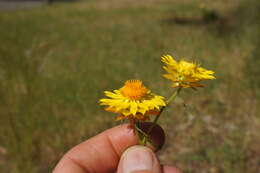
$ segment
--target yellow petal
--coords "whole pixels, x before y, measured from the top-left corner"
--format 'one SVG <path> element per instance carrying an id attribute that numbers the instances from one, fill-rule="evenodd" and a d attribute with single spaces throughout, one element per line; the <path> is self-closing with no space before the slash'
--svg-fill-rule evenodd
<path id="1" fill-rule="evenodd" d="M 137 103 L 133 101 L 133 102 L 130 103 L 130 113 L 134 115 L 136 114 L 137 110 Z"/>

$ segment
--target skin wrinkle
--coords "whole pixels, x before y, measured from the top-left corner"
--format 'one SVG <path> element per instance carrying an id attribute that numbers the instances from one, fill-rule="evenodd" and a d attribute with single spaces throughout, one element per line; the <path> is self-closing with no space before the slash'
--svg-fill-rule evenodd
<path id="1" fill-rule="evenodd" d="M 82 170 L 82 164 L 85 171 L 86 169 L 88 173 L 97 172 L 115 172 L 118 163 L 121 155 L 125 149 L 132 145 L 137 144 L 137 138 L 133 131 L 129 128 L 129 124 L 123 124 L 125 125 L 120 125 L 112 129 L 107 130 L 100 134 L 80 144 L 70 150 L 63 158 L 67 157 L 74 162 L 71 163 L 78 165 Z M 95 167 L 95 163 L 103 164 L 108 165 L 105 167 L 101 166 Z M 105 148 L 107 149 L 105 153 L 103 153 Z M 87 153 L 87 156 L 82 154 L 83 153 Z M 117 129 L 121 130 L 116 133 Z M 109 160 L 109 162 L 106 161 Z M 62 162 L 65 163 L 65 161 Z"/>
<path id="2" fill-rule="evenodd" d="M 114 145 L 112 141 L 114 141 L 110 138 L 112 137 L 108 134 L 106 134 L 106 137 L 108 142 L 111 147 L 111 148 L 114 152 L 115 153 L 116 153 L 118 157 L 118 162 L 121 155 L 122 154 L 117 152 L 119 151 L 117 151 L 115 146 Z"/>
<path id="3" fill-rule="evenodd" d="M 67 158 L 69 160 L 74 164 L 80 168 L 85 172 L 83 173 L 90 173 L 89 168 L 88 170 L 88 166 L 87 168 L 84 164 L 81 164 L 81 162 L 79 162 L 73 158 L 68 155 L 66 155 L 65 158 Z"/>
<path id="4" fill-rule="evenodd" d="M 119 158 L 120 156 L 121 158 L 122 153 L 129 147 L 133 145 L 139 144 L 138 143 L 138 138 L 134 132 L 130 124 L 126 124 L 128 125 L 121 125 L 119 126 L 123 126 L 121 127 L 126 126 L 124 129 L 125 132 L 121 132 L 133 137 L 129 138 L 128 137 L 128 141 L 122 140 L 122 136 L 120 135 L 115 135 L 109 131 L 108 131 L 107 135 L 115 150 Z M 114 141 L 120 141 L 120 144 L 115 142 L 111 142 Z M 130 142 L 129 140 L 134 140 Z M 124 148 L 121 147 L 124 146 Z"/>
<path id="5" fill-rule="evenodd" d="M 131 146 L 138 144 L 138 139 L 134 131 L 130 128 L 130 124 L 123 124 L 125 125 L 120 125 L 105 131 L 96 136 L 95 136 L 76 146 L 69 151 L 63 157 L 57 165 L 53 171 L 53 173 L 110 173 L 115 173 L 118 166 L 118 161 L 124 151 Z M 181 173 L 175 168 L 168 169 L 164 169 L 165 173 Z"/>
<path id="6" fill-rule="evenodd" d="M 109 143 L 112 143 L 107 140 L 110 139 L 106 136 L 108 136 L 106 132 L 108 131 L 106 131 L 104 135 L 103 137 L 102 135 L 103 140 L 103 144 L 95 145 L 92 142 L 91 145 L 89 148 L 89 152 L 90 150 L 91 155 L 100 155 L 100 157 L 92 156 L 94 157 L 91 157 L 96 159 L 91 161 L 93 162 L 100 163 L 100 165 L 103 165 L 104 161 L 105 160 L 109 160 L 109 162 L 107 162 L 105 161 L 107 165 L 107 167 L 106 171 L 108 172 L 112 172 L 115 170 L 112 168 L 116 167 L 117 164 L 120 156 L 115 152 L 115 148 L 111 148 L 112 145 Z M 103 167 L 101 166 L 93 168 L 93 164 L 88 164 L 90 165 L 89 167 L 91 171 L 89 172 L 104 172 Z M 107 153 L 110 153 L 110 155 L 102 155 L 104 154 L 100 152 L 100 148 L 105 146 L 108 149 L 106 150 L 111 150 Z M 100 141 L 99 139 L 98 141 Z M 104 159 L 105 157 L 106 159 Z"/>
<path id="7" fill-rule="evenodd" d="M 67 155 L 68 155 L 70 159 L 74 161 L 74 163 L 78 163 L 80 165 L 86 165 L 84 166 L 88 172 L 86 173 L 91 173 L 95 172 L 91 165 L 92 165 L 92 164 L 85 161 L 84 160 L 81 156 L 80 158 L 79 155 L 73 153 L 77 153 L 78 152 L 78 148 L 81 148 L 82 144 L 78 145 L 80 146 L 77 146 L 70 151 L 69 151 Z M 97 158 L 93 157 L 90 156 L 94 154 L 92 153 L 97 153 L 98 151 L 95 146 L 96 145 L 94 145 L 88 142 L 84 142 L 84 144 L 87 143 L 89 143 L 88 145 L 89 145 L 87 149 L 86 147 L 86 154 L 87 152 L 89 156 L 95 160 L 91 160 L 92 162 L 96 162 Z M 98 160 L 100 160 L 99 157 Z"/>
<path id="8" fill-rule="evenodd" d="M 109 145 L 113 153 L 115 153 L 116 157 L 112 157 L 117 161 L 114 162 L 112 162 L 116 164 L 111 164 L 111 171 L 108 172 L 112 172 L 111 173 L 116 171 L 115 167 L 116 167 L 118 162 L 119 162 L 120 157 L 120 153 L 117 152 L 119 151 L 117 151 L 115 146 L 114 146 L 112 141 L 108 134 L 106 134 L 106 136 L 107 140 L 106 140 L 108 145 Z"/>

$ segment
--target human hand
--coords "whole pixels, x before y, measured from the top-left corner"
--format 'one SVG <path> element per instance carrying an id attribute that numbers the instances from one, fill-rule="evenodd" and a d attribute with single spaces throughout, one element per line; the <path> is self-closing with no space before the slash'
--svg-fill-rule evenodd
<path id="1" fill-rule="evenodd" d="M 150 149 L 146 147 L 137 145 L 138 143 L 138 137 L 134 133 L 134 131 L 129 128 L 129 125 L 125 124 L 124 125 L 120 125 L 105 131 L 76 146 L 66 153 L 63 157 L 59 162 L 53 171 L 53 173 L 106 173 L 114 172 L 121 173 L 182 173 L 177 168 L 170 166 L 161 166 L 154 152 Z"/>

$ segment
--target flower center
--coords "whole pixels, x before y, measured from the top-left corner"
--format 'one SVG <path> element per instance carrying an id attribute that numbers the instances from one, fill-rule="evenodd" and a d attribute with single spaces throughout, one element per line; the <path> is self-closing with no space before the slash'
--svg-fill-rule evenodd
<path id="1" fill-rule="evenodd" d="M 125 84 L 120 90 L 123 96 L 127 97 L 134 100 L 138 100 L 139 99 L 147 94 L 148 90 L 142 83 L 142 81 L 138 80 L 129 80 L 125 82 Z"/>

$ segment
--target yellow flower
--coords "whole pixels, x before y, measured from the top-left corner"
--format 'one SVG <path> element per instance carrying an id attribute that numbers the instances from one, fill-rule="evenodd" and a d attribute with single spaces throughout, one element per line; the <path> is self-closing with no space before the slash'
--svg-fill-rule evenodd
<path id="1" fill-rule="evenodd" d="M 204 87 L 199 82 L 203 80 L 214 79 L 216 78 L 213 76 L 214 72 L 209 70 L 207 70 L 193 63 L 188 62 L 183 60 L 181 60 L 178 62 L 174 60 L 172 56 L 168 55 L 166 55 L 161 57 L 162 62 L 166 65 L 162 67 L 169 73 L 163 75 L 164 77 L 173 81 L 173 87 L 191 88 L 195 89 L 197 87 Z"/>
<path id="2" fill-rule="evenodd" d="M 159 111 L 161 106 L 165 106 L 164 98 L 162 96 L 156 95 L 146 88 L 142 83 L 142 81 L 138 80 L 129 80 L 127 81 L 126 81 L 123 87 L 118 90 L 114 90 L 113 92 L 107 91 L 104 92 L 107 97 L 109 97 L 110 98 L 106 98 L 100 99 L 100 104 L 103 105 L 107 106 L 105 110 L 108 111 L 120 114 L 117 118 L 117 120 L 125 119 L 126 118 L 130 120 L 137 120 L 144 121 L 148 119 L 150 114 L 153 114 Z"/>

